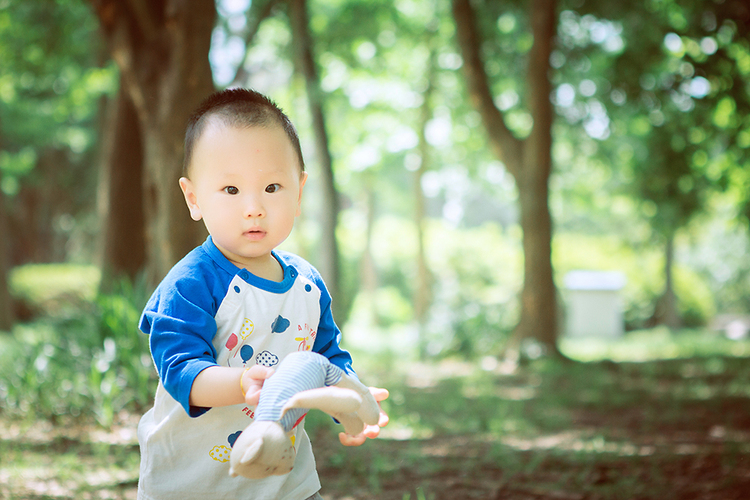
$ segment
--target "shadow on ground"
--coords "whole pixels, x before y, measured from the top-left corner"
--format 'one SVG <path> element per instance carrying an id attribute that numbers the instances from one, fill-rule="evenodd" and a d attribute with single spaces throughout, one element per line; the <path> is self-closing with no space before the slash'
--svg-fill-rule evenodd
<path id="1" fill-rule="evenodd" d="M 464 362 L 414 366 L 409 374 L 394 378 L 386 384 L 392 392 L 387 407 L 393 420 L 382 437 L 359 448 L 343 448 L 337 443 L 336 428 L 324 414 L 310 414 L 308 423 L 326 499 L 510 499 L 652 499 L 657 500 L 684 499 L 727 500 L 748 498 L 750 487 L 750 364 L 747 358 L 715 357 L 638 363 L 574 363 L 538 362 L 511 374 L 482 370 Z M 105 431 L 95 426 L 5 421 L 0 413 L 0 499 L 134 499 L 137 482 L 138 450 L 134 434 L 137 416 L 121 414 L 112 429 Z"/>

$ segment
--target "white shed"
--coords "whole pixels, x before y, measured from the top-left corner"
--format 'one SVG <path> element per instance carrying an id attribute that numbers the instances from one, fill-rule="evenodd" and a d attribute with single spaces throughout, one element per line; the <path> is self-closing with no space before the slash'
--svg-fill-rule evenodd
<path id="1" fill-rule="evenodd" d="M 564 279 L 566 304 L 565 335 L 576 337 L 591 336 L 613 338 L 621 336 L 624 331 L 624 324 L 622 303 L 620 293 L 626 282 L 624 274 L 617 272 L 611 272 L 578 270 L 567 273 Z"/>

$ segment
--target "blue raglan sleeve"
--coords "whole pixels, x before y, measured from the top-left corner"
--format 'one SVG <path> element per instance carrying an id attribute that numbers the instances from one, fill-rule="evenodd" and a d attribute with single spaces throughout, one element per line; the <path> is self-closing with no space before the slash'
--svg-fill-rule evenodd
<path id="1" fill-rule="evenodd" d="M 326 357 L 335 365 L 342 369 L 348 374 L 356 376 L 352 366 L 352 358 L 349 352 L 340 347 L 341 333 L 334 320 L 331 306 L 332 300 L 329 292 L 322 278 L 314 268 L 311 268 L 311 278 L 321 291 L 320 302 L 320 316 L 316 338 L 312 350 Z"/>
<path id="2" fill-rule="evenodd" d="M 215 291 L 200 268 L 177 264 L 156 290 L 147 304 L 141 317 L 140 329 L 148 335 L 151 352 L 159 377 L 165 389 L 185 410 L 192 417 L 197 417 L 206 412 L 208 408 L 190 406 L 189 399 L 193 383 L 198 374 L 205 369 L 216 365 L 216 354 L 212 341 L 217 329 L 214 317 L 218 306 L 214 297 Z"/>

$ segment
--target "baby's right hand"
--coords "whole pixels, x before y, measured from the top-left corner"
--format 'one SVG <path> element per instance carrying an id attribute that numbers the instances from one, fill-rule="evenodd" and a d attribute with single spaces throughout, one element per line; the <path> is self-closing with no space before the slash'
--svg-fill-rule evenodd
<path id="1" fill-rule="evenodd" d="M 243 372 L 241 376 L 241 386 L 245 399 L 245 403 L 250 406 L 257 406 L 264 381 L 274 373 L 274 370 L 265 366 L 256 364 Z"/>
<path id="2" fill-rule="evenodd" d="M 378 425 L 368 425 L 364 428 L 363 432 L 355 436 L 352 436 L 343 432 L 339 433 L 340 442 L 345 446 L 359 446 L 365 443 L 367 438 L 373 439 L 379 436 L 380 428 L 388 424 L 389 418 L 381 406 Z M 368 388 L 380 407 L 380 403 L 389 397 L 389 393 L 387 389 L 381 388 L 370 387 Z"/>

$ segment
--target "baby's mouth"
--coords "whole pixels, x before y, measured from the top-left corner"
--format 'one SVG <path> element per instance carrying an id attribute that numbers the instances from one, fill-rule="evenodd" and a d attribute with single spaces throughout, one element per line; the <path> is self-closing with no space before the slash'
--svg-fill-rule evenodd
<path id="1" fill-rule="evenodd" d="M 261 229 L 256 228 L 249 230 L 244 233 L 246 237 L 252 240 L 257 240 L 261 239 L 265 236 L 266 232 Z"/>

